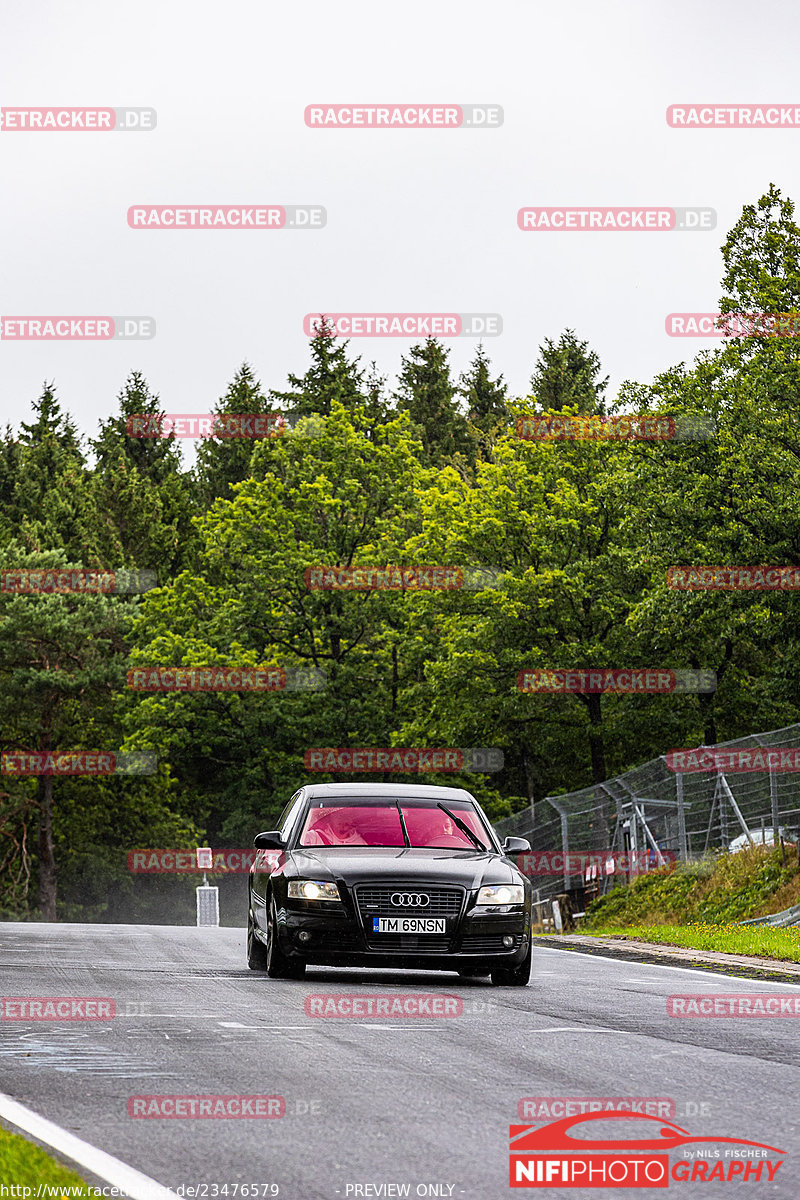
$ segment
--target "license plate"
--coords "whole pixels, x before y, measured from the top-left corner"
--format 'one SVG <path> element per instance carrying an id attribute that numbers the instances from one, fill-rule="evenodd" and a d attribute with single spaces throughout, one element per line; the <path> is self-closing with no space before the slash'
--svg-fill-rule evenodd
<path id="1" fill-rule="evenodd" d="M 372 917 L 372 929 L 374 933 L 401 934 L 446 934 L 446 922 L 444 918 L 394 917 Z"/>

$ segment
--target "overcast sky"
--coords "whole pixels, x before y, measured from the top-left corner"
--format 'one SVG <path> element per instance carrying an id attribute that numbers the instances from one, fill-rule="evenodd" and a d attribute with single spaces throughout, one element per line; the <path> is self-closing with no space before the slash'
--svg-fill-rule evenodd
<path id="1" fill-rule="evenodd" d="M 154 132 L 2 132 L 2 315 L 149 315 L 158 327 L 153 341 L 94 343 L 0 342 L 0 413 L 16 427 L 48 378 L 84 433 L 95 433 L 131 369 L 142 369 L 168 412 L 209 411 L 244 358 L 267 386 L 280 387 L 309 361 L 303 318 L 307 312 L 498 312 L 504 331 L 484 344 L 515 394 L 525 394 L 540 342 L 571 326 L 598 351 L 614 393 L 625 378 L 644 380 L 714 343 L 669 338 L 663 324 L 669 311 L 714 311 L 720 294 L 721 244 L 744 204 L 755 202 L 771 182 L 800 200 L 800 129 L 682 130 L 667 127 L 665 108 L 679 102 L 800 102 L 797 8 L 789 2 L 592 0 L 565 3 L 408 0 L 402 5 L 314 0 L 293 4 L 143 0 L 133 5 L 4 0 L 0 41 L 1 106 L 152 106 L 159 116 Z M 516 218 L 520 206 L 693 205 L 714 207 L 719 221 L 713 232 L 520 232 Z M 307 129 L 303 110 L 311 103 L 499 103 L 505 123 L 496 129 Z M 324 205 L 328 224 L 321 230 L 130 229 L 126 212 L 132 204 L 306 204 Z M 409 339 L 356 339 L 350 346 L 393 380 Z M 454 371 L 466 368 L 477 341 L 461 337 L 450 341 Z"/>

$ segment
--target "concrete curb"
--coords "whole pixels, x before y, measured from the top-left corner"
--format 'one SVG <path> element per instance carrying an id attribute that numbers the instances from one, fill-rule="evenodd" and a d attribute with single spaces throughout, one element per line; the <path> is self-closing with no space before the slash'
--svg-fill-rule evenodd
<path id="1" fill-rule="evenodd" d="M 746 956 L 711 952 L 617 937 L 592 937 L 585 935 L 565 935 L 561 936 L 533 935 L 534 945 L 586 954 L 595 954 L 627 961 L 675 966 L 702 971 L 713 971 L 741 978 L 769 980 L 800 985 L 800 963 Z"/>

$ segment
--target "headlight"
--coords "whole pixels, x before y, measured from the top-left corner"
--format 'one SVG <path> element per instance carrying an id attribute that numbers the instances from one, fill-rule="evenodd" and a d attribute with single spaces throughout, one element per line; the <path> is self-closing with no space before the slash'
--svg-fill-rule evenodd
<path id="1" fill-rule="evenodd" d="M 331 882 L 308 880 L 289 881 L 288 888 L 288 898 L 293 899 L 298 899 L 316 901 L 341 901 L 337 885 Z"/>
<path id="2" fill-rule="evenodd" d="M 484 886 L 479 891 L 477 899 L 477 905 L 495 905 L 522 904 L 524 899 L 524 887 L 520 885 L 501 885 L 497 886 Z"/>

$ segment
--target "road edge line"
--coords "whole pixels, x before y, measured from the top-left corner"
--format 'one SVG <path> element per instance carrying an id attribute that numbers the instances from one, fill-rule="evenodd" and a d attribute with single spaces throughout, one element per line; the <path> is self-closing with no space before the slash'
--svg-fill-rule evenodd
<path id="1" fill-rule="evenodd" d="M 796 973 L 786 974 L 777 969 L 749 967 L 732 963 L 726 971 L 726 964 L 695 959 L 688 962 L 662 954 L 651 954 L 647 951 L 639 952 L 628 946 L 627 952 L 620 949 L 603 946 L 599 952 L 591 946 L 577 945 L 573 943 L 557 944 L 561 939 L 533 936 L 534 950 L 539 944 L 542 949 L 551 949 L 563 952 L 582 953 L 597 959 L 658 967 L 670 970 L 680 970 L 697 972 L 729 979 L 737 978 L 766 984 L 800 986 L 800 979 Z"/>
<path id="2" fill-rule="evenodd" d="M 104 1151 L 93 1146 L 28 1108 L 4 1093 L 0 1092 L 0 1116 L 10 1124 L 27 1133 L 50 1148 L 56 1150 L 109 1184 L 120 1189 L 132 1200 L 177 1200 L 176 1193 Z"/>

